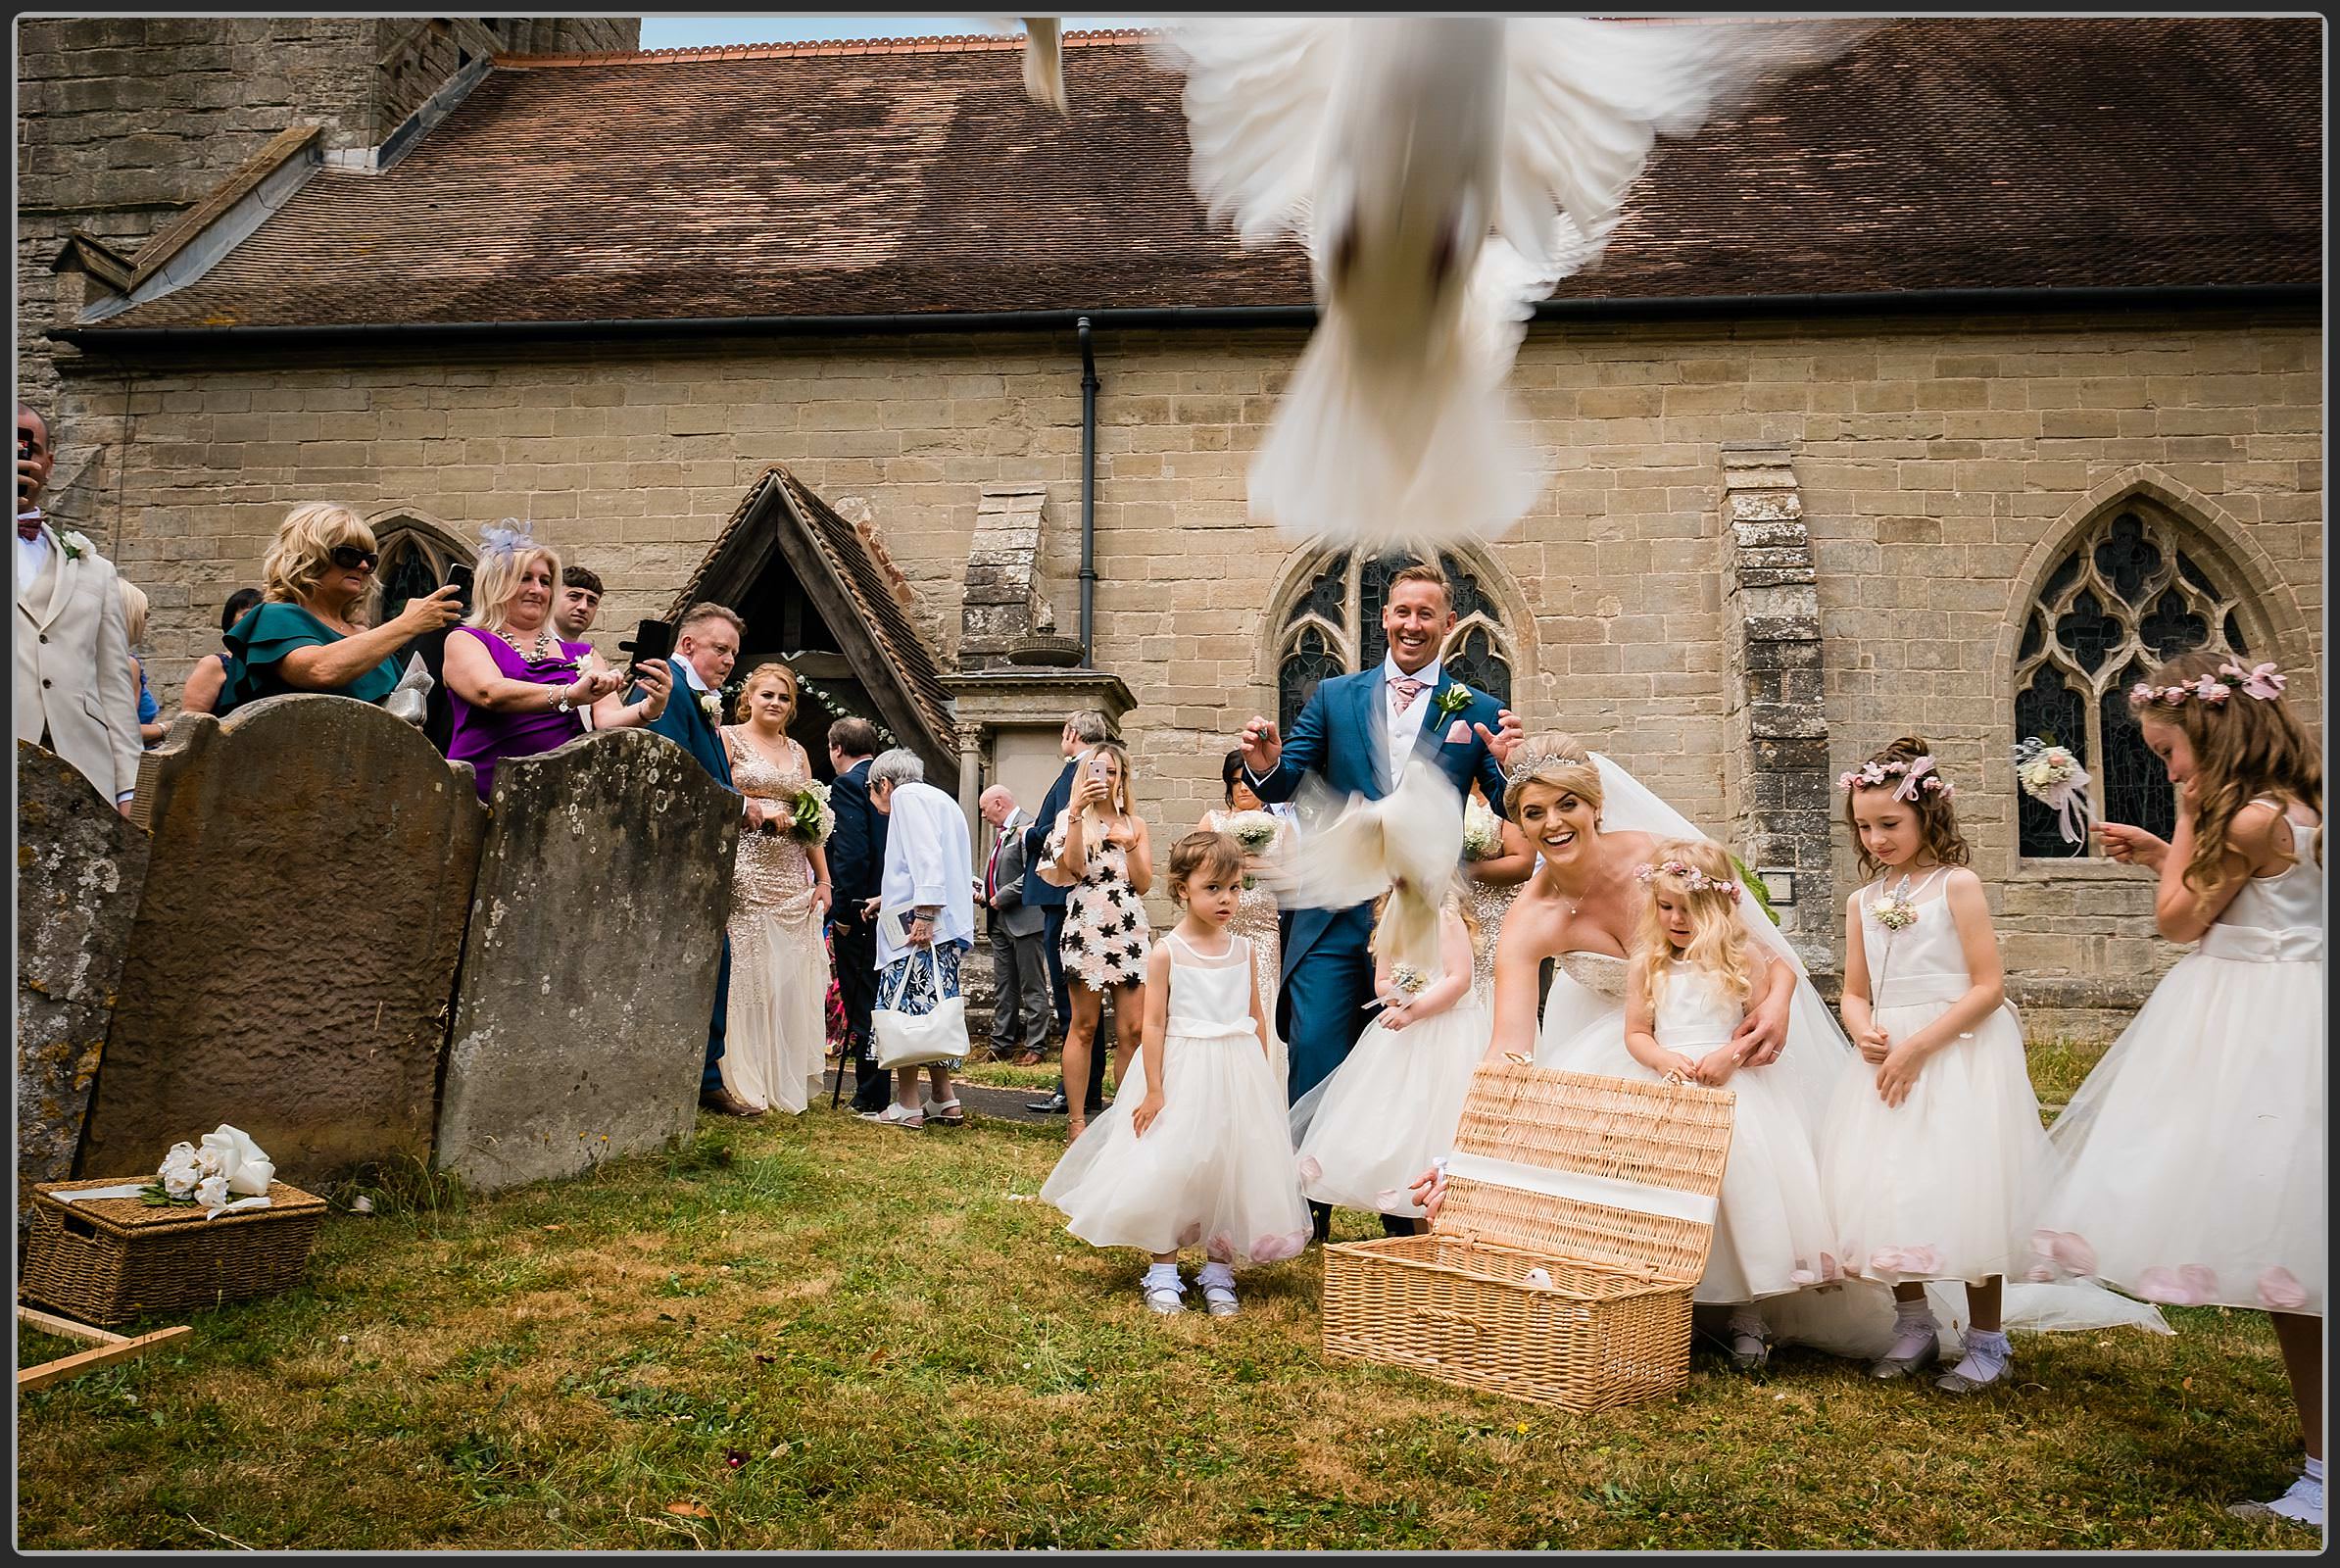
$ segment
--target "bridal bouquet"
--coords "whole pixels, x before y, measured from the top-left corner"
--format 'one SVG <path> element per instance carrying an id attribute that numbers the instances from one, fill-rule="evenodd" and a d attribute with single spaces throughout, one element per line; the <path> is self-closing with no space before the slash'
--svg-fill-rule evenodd
<path id="1" fill-rule="evenodd" d="M 224 1123 L 203 1139 L 200 1147 L 184 1142 L 173 1145 L 159 1167 L 157 1179 L 138 1194 L 149 1206 L 180 1204 L 201 1206 L 216 1211 L 231 1205 L 235 1195 L 265 1199 L 273 1176 L 273 1164 L 246 1133 Z"/>
<path id="2" fill-rule="evenodd" d="M 1245 856 L 1257 856 L 1265 853 L 1273 846 L 1280 828 L 1278 820 L 1272 813 L 1262 810 L 1249 810 L 1235 813 L 1228 818 L 1225 830 L 1235 837 Z"/>
<path id="3" fill-rule="evenodd" d="M 2066 843 L 2082 844 L 2093 809 L 2086 791 L 2090 778 L 2069 749 L 2034 736 L 2022 741 L 2014 750 L 2016 774 L 2023 793 L 2058 812 L 2059 835 Z"/>
<path id="4" fill-rule="evenodd" d="M 825 843 L 835 825 L 835 814 L 831 806 L 828 786 L 815 779 L 807 782 L 794 797 L 787 832 L 808 847 L 817 847 Z"/>
<path id="5" fill-rule="evenodd" d="M 1502 852 L 1501 820 L 1484 801 L 1474 797 L 1465 805 L 1463 828 L 1463 848 L 1465 860 L 1480 861 L 1497 858 Z"/>

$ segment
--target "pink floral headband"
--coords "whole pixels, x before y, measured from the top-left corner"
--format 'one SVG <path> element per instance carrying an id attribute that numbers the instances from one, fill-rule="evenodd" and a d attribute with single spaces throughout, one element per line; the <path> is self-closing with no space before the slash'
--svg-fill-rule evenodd
<path id="1" fill-rule="evenodd" d="M 1954 786 L 1936 770 L 1931 755 L 1923 755 L 1909 760 L 1870 761 L 1861 768 L 1839 774 L 1838 787 L 1844 793 L 1880 787 L 1892 776 L 1901 776 L 1901 781 L 1892 792 L 1895 799 L 1915 803 L 1921 788 L 1929 793 L 1937 793 L 1946 799 L 1955 795 Z"/>
<path id="2" fill-rule="evenodd" d="M 2157 704 L 2176 708 L 2190 698 L 2214 707 L 2223 706 L 2234 687 L 2218 677 L 2228 677 L 2254 700 L 2272 701 L 2285 689 L 2286 678 L 2272 662 L 2265 662 L 2247 670 L 2234 663 L 2222 663 L 2215 675 L 2204 675 L 2192 681 L 2158 687 L 2144 681 L 2131 686 L 2128 696 L 2132 707 L 2143 708 Z"/>
<path id="3" fill-rule="evenodd" d="M 1642 864 L 1633 874 L 1644 884 L 1651 884 L 1659 875 L 1670 875 L 1679 879 L 1685 890 L 1691 892 L 1709 891 L 1723 894 L 1734 903 L 1740 898 L 1741 887 L 1737 879 L 1723 880 L 1712 877 L 1680 859 L 1670 858 L 1661 862 Z"/>

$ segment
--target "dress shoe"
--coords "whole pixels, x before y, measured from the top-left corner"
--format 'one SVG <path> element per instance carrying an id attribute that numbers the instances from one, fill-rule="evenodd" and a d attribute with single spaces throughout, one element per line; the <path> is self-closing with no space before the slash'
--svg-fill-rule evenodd
<path id="1" fill-rule="evenodd" d="M 1067 1097 L 1062 1094 L 1057 1094 L 1043 1102 L 1026 1103 L 1027 1110 L 1035 1113 L 1065 1114 L 1069 1108 Z"/>
<path id="2" fill-rule="evenodd" d="M 703 1092 L 700 1102 L 701 1106 L 727 1115 L 751 1119 L 765 1114 L 764 1110 L 749 1105 L 725 1089 L 718 1088 Z"/>

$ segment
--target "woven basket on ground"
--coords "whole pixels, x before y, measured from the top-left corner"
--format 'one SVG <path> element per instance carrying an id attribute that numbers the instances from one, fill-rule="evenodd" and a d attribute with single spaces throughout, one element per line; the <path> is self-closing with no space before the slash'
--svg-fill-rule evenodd
<path id="1" fill-rule="evenodd" d="M 1462 1116 L 1443 1203 L 1430 1235 L 1333 1245 L 1325 1248 L 1324 1341 L 1327 1353 L 1407 1367 L 1448 1382 L 1578 1411 L 1661 1397 L 1687 1383 L 1692 1290 L 1705 1265 L 1731 1129 L 1734 1097 L 1728 1091 L 1683 1084 L 1654 1084 L 1501 1062 L 1479 1067 Z M 1540 1268 L 1550 1283 L 1528 1281 Z"/>
<path id="2" fill-rule="evenodd" d="M 179 1313 L 285 1290 L 302 1280 L 309 1252 L 326 1205 L 322 1200 L 285 1183 L 270 1183 L 268 1207 L 206 1217 L 202 1207 L 149 1206 L 137 1196 L 61 1202 L 56 1194 L 122 1185 L 135 1177 L 37 1184 L 20 1296 L 87 1323 L 106 1326 L 150 1313 Z"/>

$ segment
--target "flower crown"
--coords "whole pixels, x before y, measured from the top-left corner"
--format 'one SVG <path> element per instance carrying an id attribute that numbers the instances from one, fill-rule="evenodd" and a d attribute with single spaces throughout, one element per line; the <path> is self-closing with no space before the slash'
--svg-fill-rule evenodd
<path id="1" fill-rule="evenodd" d="M 1893 775 L 1902 778 L 1892 792 L 1895 799 L 1914 802 L 1922 789 L 1928 793 L 1937 793 L 1946 799 L 1955 795 L 1954 786 L 1936 771 L 1931 755 L 1922 755 L 1909 760 L 1872 760 L 1859 769 L 1849 770 L 1839 775 L 1838 786 L 1846 794 L 1881 786 Z"/>
<path id="2" fill-rule="evenodd" d="M 1662 874 L 1676 877 L 1687 892 L 1717 892 L 1736 903 L 1741 894 L 1741 884 L 1735 879 L 1717 879 L 1680 859 L 1670 858 L 1659 862 L 1642 864 L 1633 873 L 1642 884 L 1649 884 Z"/>
<path id="3" fill-rule="evenodd" d="M 482 553 L 504 556 L 534 547 L 531 521 L 507 517 L 496 525 L 483 526 L 481 530 Z"/>
<path id="4" fill-rule="evenodd" d="M 2215 675 L 2206 674 L 2191 681 L 2157 687 L 2148 682 L 2137 682 L 2127 693 L 2132 707 L 2143 708 L 2158 704 L 2169 707 L 2179 706 L 2190 698 L 2214 707 L 2223 706 L 2236 684 L 2254 700 L 2272 701 L 2285 689 L 2286 678 L 2272 662 L 2264 662 L 2247 670 L 2234 663 L 2221 663 Z M 2218 677 L 2231 677 L 2232 685 Z"/>

